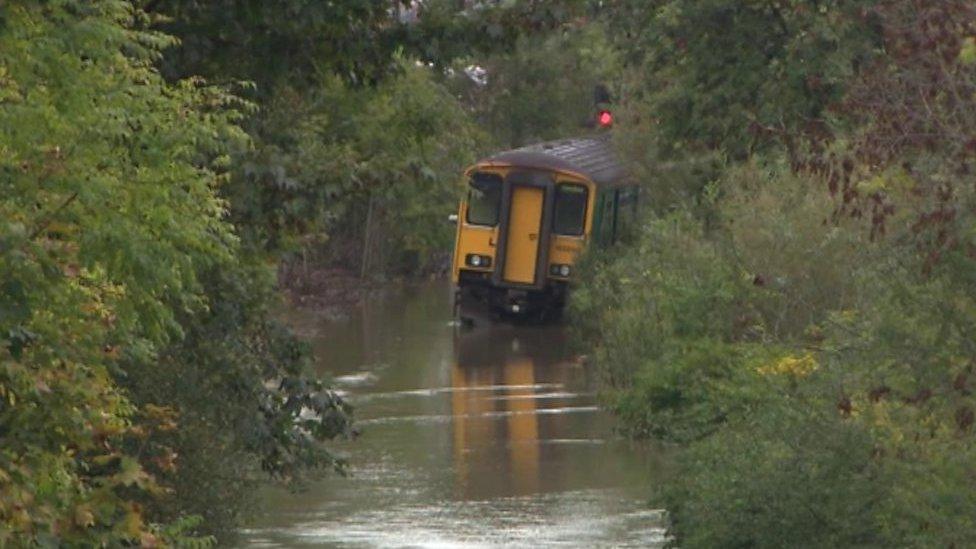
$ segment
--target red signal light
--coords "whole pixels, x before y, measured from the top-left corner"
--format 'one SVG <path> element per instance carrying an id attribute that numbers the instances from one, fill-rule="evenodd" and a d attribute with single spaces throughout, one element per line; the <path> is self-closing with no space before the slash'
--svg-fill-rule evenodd
<path id="1" fill-rule="evenodd" d="M 611 112 L 607 110 L 601 110 L 598 115 L 597 119 L 600 126 L 606 128 L 610 128 L 613 124 L 613 116 Z"/>

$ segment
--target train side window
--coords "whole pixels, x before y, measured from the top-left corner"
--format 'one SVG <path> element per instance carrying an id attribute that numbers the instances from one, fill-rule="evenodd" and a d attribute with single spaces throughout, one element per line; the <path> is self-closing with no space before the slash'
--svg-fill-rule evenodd
<path id="1" fill-rule="evenodd" d="M 618 238 L 624 235 L 628 235 L 633 228 L 634 222 L 636 217 L 637 187 L 624 187 L 616 191 L 617 195 L 617 218 L 618 222 L 617 233 Z"/>
<path id="2" fill-rule="evenodd" d="M 616 223 L 615 216 L 615 196 L 613 192 L 609 191 L 602 193 L 601 206 L 602 210 L 600 228 L 599 240 L 605 245 L 609 245 L 613 243 L 615 238 L 615 227 Z"/>
<path id="3" fill-rule="evenodd" d="M 467 223 L 476 225 L 493 226 L 498 224 L 502 191 L 502 177 L 496 174 L 478 172 L 471 177 L 469 186 L 467 216 Z"/>
<path id="4" fill-rule="evenodd" d="M 556 186 L 555 203 L 555 210 L 553 220 L 553 233 L 560 235 L 580 236 L 584 233 L 588 192 L 587 188 L 583 185 L 563 183 Z"/>

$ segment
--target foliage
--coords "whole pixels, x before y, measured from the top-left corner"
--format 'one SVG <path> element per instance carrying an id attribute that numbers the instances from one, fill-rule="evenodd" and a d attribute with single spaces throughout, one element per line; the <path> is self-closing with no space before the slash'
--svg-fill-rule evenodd
<path id="1" fill-rule="evenodd" d="M 773 177 L 778 171 L 746 165 L 728 174 L 716 187 L 728 188 L 715 216 L 721 224 L 707 233 L 692 215 L 679 211 L 646 223 L 637 245 L 611 262 L 590 263 L 586 284 L 576 290 L 571 301 L 585 338 L 598 342 L 596 357 L 610 386 L 634 388 L 617 403 L 631 431 L 679 440 L 695 436 L 666 434 L 687 427 L 674 422 L 671 415 L 691 413 L 717 419 L 728 417 L 728 408 L 737 400 L 748 406 L 748 389 L 736 390 L 741 369 L 753 370 L 756 363 L 783 355 L 776 342 L 807 338 L 807 328 L 823 321 L 830 311 L 847 306 L 852 298 L 851 259 L 858 256 L 862 239 L 856 232 L 845 232 L 825 221 L 830 215 L 828 198 L 814 190 L 806 178 L 782 177 L 779 188 L 746 185 L 752 178 Z M 714 396 L 725 403 L 716 410 L 687 412 Z M 698 434 L 714 427 L 709 419 L 690 430 Z"/>
<path id="2" fill-rule="evenodd" d="M 52 4 L 9 2 L 0 12 L 0 280 L 0 305 L 0 544 L 85 546 L 165 543 L 208 544 L 212 538 L 194 538 L 199 523 L 179 516 L 202 506 L 178 505 L 162 512 L 171 487 L 179 491 L 192 476 L 180 476 L 185 460 L 220 439 L 237 455 L 277 475 L 292 477 L 309 465 L 338 465 L 319 442 L 349 431 L 345 405 L 317 385 L 301 381 L 301 355 L 266 323 L 270 278 L 260 258 L 244 254 L 226 217 L 226 204 L 215 191 L 227 179 L 229 155 L 248 146 L 239 124 L 249 105 L 195 78 L 167 84 L 152 65 L 172 39 L 156 32 L 134 30 L 145 14 L 125 2 L 68 2 Z M 186 384 L 170 393 L 175 384 L 199 381 L 193 392 Z M 319 413 L 301 416 L 303 408 Z"/>
<path id="3" fill-rule="evenodd" d="M 831 220 L 832 204 L 807 178 L 751 169 L 732 170 L 720 184 L 734 184 L 715 206 L 721 223 L 706 234 L 692 217 L 680 212 L 648 223 L 637 249 L 610 263 L 596 266 L 572 303 L 596 347 L 595 360 L 614 388 L 609 401 L 629 435 L 683 443 L 680 472 L 658 495 L 672 514 L 674 530 L 683 546 L 969 545 L 967 534 L 972 507 L 966 461 L 972 450 L 971 344 L 964 335 L 972 330 L 972 260 L 959 253 L 927 275 L 922 273 L 923 256 L 897 239 L 871 243 L 865 224 Z"/>
<path id="4" fill-rule="evenodd" d="M 256 83 L 260 94 L 270 93 L 278 86 L 290 83 L 314 84 L 320 76 L 337 73 L 360 83 L 384 76 L 389 69 L 389 59 L 397 44 L 385 29 L 390 25 L 391 3 L 374 0 L 345 0 L 329 2 L 310 0 L 289 0 L 271 3 L 257 0 L 155 0 L 142 2 L 145 10 L 154 16 L 152 22 L 155 28 L 180 39 L 179 44 L 167 51 L 163 64 L 164 74 L 173 79 L 202 75 L 215 80 L 251 81 Z"/>
<path id="5" fill-rule="evenodd" d="M 400 60 L 401 72 L 370 89 L 352 88 L 337 78 L 327 79 L 316 91 L 304 94 L 285 88 L 268 106 L 256 131 L 264 137 L 253 152 L 242 159 L 242 170 L 225 191 L 232 204 L 232 214 L 249 239 L 268 250 L 317 250 L 325 242 L 334 259 L 343 257 L 328 245 L 349 245 L 372 254 L 373 267 L 380 272 L 401 271 L 404 260 L 422 268 L 439 251 L 447 248 L 452 230 L 443 220 L 456 204 L 458 174 L 482 147 L 485 139 L 428 68 Z M 364 258 L 357 252 L 347 266 L 359 268 Z M 366 218 L 371 207 L 373 216 L 369 227 Z"/>
<path id="6" fill-rule="evenodd" d="M 685 482 L 672 484 L 667 495 L 675 522 L 673 528 L 682 534 L 682 543 L 695 547 L 735 547 L 739 546 L 790 547 L 886 546 L 870 516 L 870 509 L 880 507 L 892 491 L 873 460 L 871 440 L 863 426 L 844 421 L 831 406 L 820 406 L 795 398 L 783 398 L 764 404 L 769 419 L 759 422 L 736 422 L 682 454 L 683 463 L 676 473 L 689 475 Z"/>
<path id="7" fill-rule="evenodd" d="M 328 450 L 322 442 L 352 435 L 351 408 L 325 387 L 321 380 L 309 378 L 309 350 L 273 318 L 268 308 L 274 303 L 273 270 L 243 253 L 239 262 L 228 262 L 199 274 L 210 304 L 207 311 L 180 316 L 185 336 L 160 352 L 153 368 L 131 362 L 124 367 L 129 374 L 121 381 L 132 401 L 144 409 L 155 410 L 160 402 L 173 411 L 173 429 L 158 431 L 130 449 L 148 462 L 150 471 L 171 489 L 166 498 L 146 504 L 160 520 L 171 521 L 189 513 L 205 519 L 198 529 L 217 534 L 226 541 L 254 505 L 253 495 L 258 483 L 269 478 L 296 486 L 319 471 L 345 471 L 345 461 Z"/>
<path id="8" fill-rule="evenodd" d="M 167 50 L 161 66 L 170 78 L 199 74 L 216 81 L 254 82 L 240 91 L 262 108 L 244 124 L 256 147 L 235 156 L 236 171 L 226 192 L 243 239 L 272 253 L 300 253 L 303 263 L 310 260 L 378 274 L 424 271 L 440 261 L 451 231 L 441 220 L 453 207 L 458 170 L 484 147 L 485 138 L 444 83 L 443 73 L 453 66 L 491 57 L 499 66 L 499 89 L 483 95 L 478 101 L 503 100 L 491 110 L 490 133 L 507 141 L 508 126 L 531 112 L 533 119 L 520 134 L 555 136 L 588 115 L 596 48 L 606 49 L 599 33 L 579 28 L 590 8 L 584 1 L 482 3 L 443 1 L 417 3 L 364 0 L 317 2 L 298 0 L 272 4 L 240 0 L 201 2 L 194 0 L 166 0 L 143 3 L 153 17 L 148 24 L 180 38 L 180 44 Z M 559 53 L 565 58 L 559 76 L 578 75 L 564 87 L 551 80 L 557 67 L 542 56 Z M 531 77 L 528 86 L 509 86 L 506 74 Z M 388 242 L 376 236 L 389 232 L 404 237 Z M 562 39 L 532 38 L 559 30 Z M 531 74 L 548 65 L 545 81 Z M 533 52 L 538 43 L 546 43 L 545 52 Z M 570 38 L 581 43 L 567 49 Z"/>
<path id="9" fill-rule="evenodd" d="M 415 2 L 411 13 L 400 11 L 405 24 L 394 27 L 391 33 L 408 54 L 441 67 L 447 67 L 454 61 L 493 55 L 510 55 L 517 49 L 522 38 L 528 36 L 544 36 L 586 21 L 593 10 L 588 0 L 552 0 L 544 2 L 481 2 L 470 0 L 430 0 L 421 3 Z"/>
<path id="10" fill-rule="evenodd" d="M 817 365 L 792 384 L 765 393 L 763 405 L 732 419 L 713 436 L 689 447 L 677 480 L 663 494 L 672 509 L 684 544 L 694 546 L 760 545 L 765 546 L 966 546 L 973 543 L 971 525 L 973 504 L 970 468 L 973 447 L 970 343 L 959 336 L 972 326 L 970 298 L 959 293 L 950 270 L 935 277 L 923 277 L 895 263 L 868 274 L 858 308 L 833 314 L 815 351 Z M 952 314 L 944 315 L 946 299 L 957 301 Z M 758 389 L 766 384 L 751 383 L 744 386 Z"/>
<path id="11" fill-rule="evenodd" d="M 767 146 L 771 137 L 793 149 L 800 135 L 824 136 L 829 106 L 840 98 L 858 66 L 871 58 L 879 42 L 877 31 L 861 10 L 872 3 L 867 0 L 788 1 L 662 0 L 652 1 L 616 0 L 607 7 L 624 60 L 639 67 L 631 94 L 644 105 L 640 115 L 653 118 L 663 139 L 664 155 L 682 154 L 687 149 L 694 153 L 718 147 L 736 159 Z"/>
<path id="12" fill-rule="evenodd" d="M 591 260 L 574 304 L 581 330 L 612 389 L 607 397 L 627 433 L 679 442 L 681 470 L 656 495 L 670 511 L 677 543 L 684 547 L 745 546 L 972 546 L 972 471 L 974 404 L 972 397 L 974 248 L 972 242 L 974 174 L 968 146 L 976 78 L 971 57 L 972 2 L 720 2 L 675 0 L 646 6 L 621 1 L 611 6 L 611 16 L 627 26 L 622 51 L 633 72 L 618 142 L 648 182 L 649 217 L 637 246 Z"/>
<path id="13" fill-rule="evenodd" d="M 478 66 L 485 71 L 485 84 L 477 83 L 458 66 L 452 84 L 472 111 L 473 115 L 501 148 L 513 148 L 541 141 L 576 135 L 595 123 L 594 90 L 595 86 L 615 83 L 618 75 L 615 50 L 611 47 L 605 27 L 598 22 L 567 27 L 556 33 L 524 35 L 515 40 L 511 51 L 478 58 Z"/>
<path id="14" fill-rule="evenodd" d="M 351 179 L 360 183 L 374 209 L 374 220 L 367 219 L 366 237 L 374 239 L 370 246 L 379 247 L 380 257 L 374 259 L 374 265 L 384 271 L 384 265 L 408 265 L 423 268 L 436 252 L 450 249 L 454 228 L 445 223 L 445 215 L 455 209 L 459 193 L 459 173 L 483 151 L 486 138 L 446 89 L 435 81 L 428 69 L 416 67 L 404 69 L 404 75 L 379 87 L 355 116 L 351 117 L 352 141 L 357 157 Z"/>
<path id="15" fill-rule="evenodd" d="M 254 0 L 143 0 L 143 8 L 154 16 L 152 23 L 156 28 L 181 39 L 179 46 L 168 51 L 163 65 L 165 73 L 173 79 L 201 75 L 220 80 L 245 80 L 257 83 L 259 93 L 268 98 L 281 85 L 297 88 L 316 87 L 325 79 L 337 76 L 356 85 L 374 84 L 399 72 L 400 67 L 393 59 L 398 54 L 446 67 L 456 59 L 510 50 L 521 36 L 559 29 L 589 10 L 584 0 L 564 0 L 545 2 L 459 2 L 455 0 L 436 0 L 424 2 L 369 0 L 289 0 L 271 3 Z"/>
<path id="16" fill-rule="evenodd" d="M 159 492 L 159 486 L 123 448 L 124 438 L 136 435 L 131 424 L 134 409 L 112 381 L 111 370 L 121 354 L 147 360 L 155 347 L 180 333 L 167 299 L 184 308 L 198 307 L 194 269 L 228 255 L 233 238 L 219 220 L 222 205 L 211 193 L 218 174 L 208 167 L 220 136 L 239 137 L 232 110 L 207 112 L 228 100 L 216 91 L 188 82 L 178 87 L 165 86 L 150 67 L 152 51 L 168 41 L 160 35 L 128 31 L 123 24 L 133 16 L 124 3 L 105 3 L 95 8 L 69 4 L 46 10 L 26 2 L 5 7 L 2 43 L 2 201 L 3 359 L 3 483 L 2 535 L 9 541 L 37 542 L 58 537 L 75 544 L 108 544 L 149 538 L 155 534 L 125 491 Z M 118 53 L 124 48 L 134 52 L 130 57 Z"/>

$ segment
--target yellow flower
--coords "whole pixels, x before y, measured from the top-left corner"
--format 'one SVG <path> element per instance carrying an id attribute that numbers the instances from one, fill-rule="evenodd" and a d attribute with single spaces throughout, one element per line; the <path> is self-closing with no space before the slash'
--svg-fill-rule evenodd
<path id="1" fill-rule="evenodd" d="M 758 373 L 765 375 L 791 375 L 797 377 L 805 377 L 818 368 L 818 364 L 812 354 L 807 353 L 799 357 L 790 355 L 784 356 L 777 361 L 769 364 L 765 364 L 757 368 Z"/>

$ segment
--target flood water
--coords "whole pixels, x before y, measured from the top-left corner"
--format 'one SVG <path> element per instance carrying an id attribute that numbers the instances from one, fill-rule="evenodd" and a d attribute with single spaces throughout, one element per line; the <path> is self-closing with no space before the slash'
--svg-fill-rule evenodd
<path id="1" fill-rule="evenodd" d="M 268 487 L 262 495 L 262 512 L 242 536 L 246 547 L 426 547 L 571 546 L 655 547 L 665 544 L 664 515 L 645 504 L 661 461 L 655 452 L 613 437 L 612 420 L 597 407 L 594 375 L 572 355 L 565 327 L 493 326 L 458 334 L 451 322 L 450 289 L 446 283 L 433 283 L 372 298 L 347 318 L 335 319 L 320 311 L 293 311 L 288 318 L 300 333 L 313 342 L 319 369 L 333 374 L 337 385 L 354 405 L 362 436 L 339 446 L 351 463 L 349 478 L 331 476 L 298 494 Z"/>

